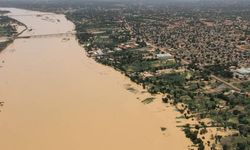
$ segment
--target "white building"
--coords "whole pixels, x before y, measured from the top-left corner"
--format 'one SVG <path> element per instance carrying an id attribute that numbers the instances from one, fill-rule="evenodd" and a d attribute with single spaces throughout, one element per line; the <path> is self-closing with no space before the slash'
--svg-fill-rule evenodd
<path id="1" fill-rule="evenodd" d="M 156 54 L 156 58 L 159 59 L 173 59 L 173 56 L 171 54 L 167 53 L 162 53 L 164 54 Z"/>
<path id="2" fill-rule="evenodd" d="M 237 77 L 242 78 L 240 79 L 250 77 L 250 68 L 240 68 L 242 69 L 238 69 L 234 72 L 234 76 Z"/>

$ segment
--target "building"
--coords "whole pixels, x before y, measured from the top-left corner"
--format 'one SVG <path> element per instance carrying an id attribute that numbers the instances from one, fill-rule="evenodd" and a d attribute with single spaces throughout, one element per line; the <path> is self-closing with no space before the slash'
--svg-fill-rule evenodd
<path id="1" fill-rule="evenodd" d="M 234 70 L 234 77 L 240 78 L 241 79 L 245 78 L 250 77 L 250 68 L 243 68 L 239 69 L 238 68 L 235 72 Z"/>
<path id="2" fill-rule="evenodd" d="M 156 54 L 156 58 L 159 59 L 173 59 L 174 58 L 171 54 L 167 53 L 162 53 L 164 54 Z"/>

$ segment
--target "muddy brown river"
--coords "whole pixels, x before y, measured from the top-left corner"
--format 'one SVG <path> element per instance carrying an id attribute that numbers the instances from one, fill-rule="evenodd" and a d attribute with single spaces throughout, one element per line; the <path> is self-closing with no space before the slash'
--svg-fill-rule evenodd
<path id="1" fill-rule="evenodd" d="M 131 82 L 127 78 L 111 68 L 98 64 L 93 60 L 86 56 L 84 50 L 78 43 L 75 37 L 62 37 L 33 38 L 27 39 L 17 39 L 0 54 L 0 101 L 4 101 L 5 103 L 0 114 L 0 149 L 3 150 L 186 150 L 189 143 L 182 131 L 176 127 L 175 118 L 177 113 L 172 109 L 165 110 L 167 116 L 162 116 L 149 106 L 142 105 L 141 100 L 150 94 L 142 94 L 142 89 Z M 74 27 L 73 23 L 67 20 L 64 15 L 53 14 L 40 16 L 41 12 L 31 11 L 12 8 L 7 8 L 11 13 L 12 17 L 27 25 L 29 29 L 21 35 L 30 35 L 60 33 L 74 31 Z M 126 87 L 131 85 L 137 92 L 128 91 Z M 161 131 L 162 126 L 167 128 L 166 133 Z M 157 104 L 154 108 L 158 108 Z"/>

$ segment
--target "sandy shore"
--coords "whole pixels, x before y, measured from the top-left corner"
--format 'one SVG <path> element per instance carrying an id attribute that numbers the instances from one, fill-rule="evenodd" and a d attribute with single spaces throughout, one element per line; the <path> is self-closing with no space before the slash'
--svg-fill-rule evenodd
<path id="1" fill-rule="evenodd" d="M 0 144 L 2 149 L 7 150 L 74 150 L 81 150 L 85 149 L 92 150 L 167 150 L 186 150 L 191 143 L 185 136 L 181 129 L 177 127 L 176 117 L 180 115 L 173 107 L 168 107 L 161 102 L 161 97 L 157 97 L 152 104 L 144 105 L 141 101 L 151 96 L 139 86 L 134 84 L 127 78 L 111 68 L 98 64 L 93 60 L 85 56 L 84 50 L 79 45 L 74 37 L 66 37 L 70 40 L 62 42 L 64 37 L 55 37 L 51 38 L 18 39 L 0 54 L 0 62 L 5 62 L 0 69 L 0 97 L 5 103 L 3 110 L 0 114 Z M 32 28 L 31 32 L 25 31 L 23 35 L 69 32 L 74 30 L 74 25 L 66 19 L 64 15 L 54 14 L 40 17 L 36 16 L 18 16 L 13 18 L 27 25 L 28 28 Z M 19 9 L 8 9 L 14 14 L 41 14 L 41 12 L 28 11 Z M 125 88 L 130 85 L 136 91 L 130 91 Z M 167 129 L 162 131 L 163 127 Z"/>

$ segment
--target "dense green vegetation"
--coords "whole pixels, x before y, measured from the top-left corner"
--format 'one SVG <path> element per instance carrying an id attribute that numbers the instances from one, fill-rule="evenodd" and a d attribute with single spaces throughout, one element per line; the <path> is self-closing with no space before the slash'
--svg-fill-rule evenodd
<path id="1" fill-rule="evenodd" d="M 13 36 L 15 33 L 16 35 L 16 30 L 11 24 L 11 22 L 15 21 L 14 20 L 6 16 L 0 16 L 0 37 L 5 37 L 5 38 Z M 7 40 L 6 40 L 2 42 L 0 42 L 0 51 L 1 51 L 7 47 L 12 41 L 13 40 L 9 39 Z M 1 13 L 7 13 L 7 11 L 2 11 L 4 12 L 0 12 Z"/>
<path id="2" fill-rule="evenodd" d="M 0 25 L 0 36 L 10 36 L 17 33 L 16 32 L 16 31 L 14 27 L 10 24 L 13 20 L 6 16 L 0 16 L 0 22 L 1 20 Z"/>
<path id="3" fill-rule="evenodd" d="M 222 77 L 228 78 L 232 78 L 233 77 L 233 73 L 230 71 L 229 66 L 219 65 L 213 65 L 209 66 L 206 66 L 204 72 L 207 72 L 211 74 L 212 73 L 216 75 L 218 75 Z"/>
<path id="4" fill-rule="evenodd" d="M 212 74 L 217 75 L 224 78 L 232 78 L 233 76 L 233 72 L 231 72 L 229 68 L 231 66 L 227 65 L 219 65 L 221 64 L 216 65 L 212 65 L 206 66 L 203 68 L 202 69 L 198 68 L 198 65 L 193 62 L 188 65 L 189 70 L 190 69 L 197 70 L 201 70 L 202 76 L 205 77 L 206 77 Z"/>
<path id="5" fill-rule="evenodd" d="M 0 42 L 0 52 L 6 48 L 10 43 L 12 43 L 11 39 L 10 41 L 2 42 Z"/>

